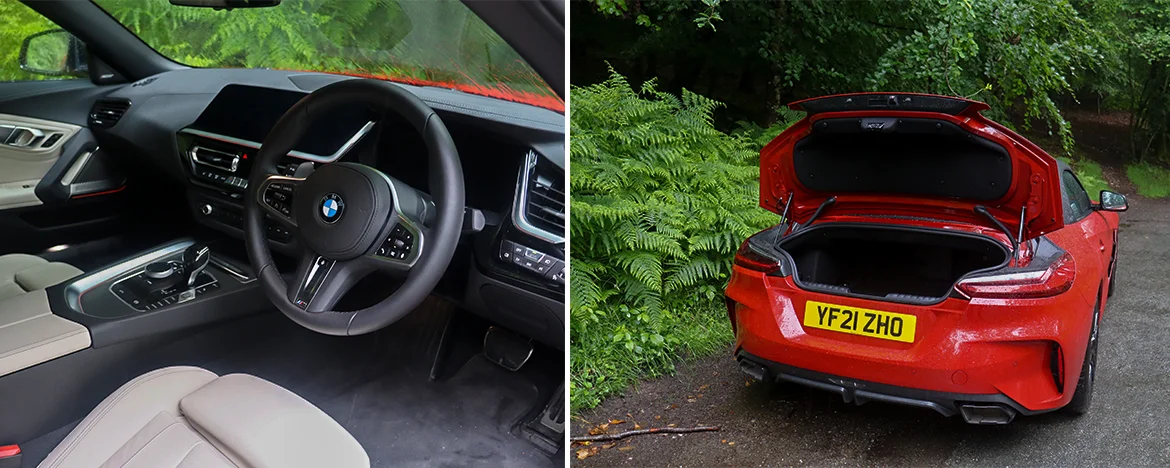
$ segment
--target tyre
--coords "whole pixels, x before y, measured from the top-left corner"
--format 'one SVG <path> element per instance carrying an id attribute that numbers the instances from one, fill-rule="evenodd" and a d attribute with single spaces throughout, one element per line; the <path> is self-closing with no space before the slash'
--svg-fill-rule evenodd
<path id="1" fill-rule="evenodd" d="M 1063 410 L 1075 415 L 1082 415 L 1088 412 L 1091 402 L 1094 384 L 1098 345 L 1099 341 L 1099 322 L 1100 312 L 1095 305 L 1090 337 L 1084 361 L 1073 398 Z"/>

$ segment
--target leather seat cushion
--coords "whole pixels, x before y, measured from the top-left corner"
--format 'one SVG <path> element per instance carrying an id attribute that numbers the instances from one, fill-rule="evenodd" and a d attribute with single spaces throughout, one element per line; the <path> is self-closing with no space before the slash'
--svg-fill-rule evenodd
<path id="1" fill-rule="evenodd" d="M 53 468 L 82 467 L 294 467 L 369 467 L 368 457 L 358 442 L 330 417 L 302 398 L 274 384 L 250 375 L 233 374 L 222 377 L 203 369 L 192 367 L 168 367 L 145 374 L 125 384 L 99 404 L 54 450 L 39 466 Z"/>
<path id="2" fill-rule="evenodd" d="M 37 256 L 24 254 L 8 254 L 0 256 L 0 300 L 19 295 L 27 292 L 46 288 L 82 274 L 81 270 L 65 263 L 55 262 L 49 262 Z"/>

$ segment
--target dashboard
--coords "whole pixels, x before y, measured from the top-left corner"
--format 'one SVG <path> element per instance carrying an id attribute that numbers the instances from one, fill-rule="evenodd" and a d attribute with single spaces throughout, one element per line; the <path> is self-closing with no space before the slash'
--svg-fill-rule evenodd
<path id="1" fill-rule="evenodd" d="M 436 292 L 483 316 L 563 350 L 565 276 L 565 116 L 550 110 L 443 89 L 402 85 L 433 108 L 445 122 L 459 152 L 467 190 L 464 230 L 456 256 Z M 242 240 L 243 202 L 252 160 L 271 128 L 286 110 L 313 90 L 348 77 L 316 73 L 233 69 L 190 69 L 163 73 L 120 88 L 97 101 L 88 122 L 103 147 L 150 169 L 147 173 L 176 182 L 174 196 L 200 226 Z M 420 133 L 397 115 L 378 115 L 362 104 L 336 111 L 314 123 L 277 168 L 287 176 L 336 161 L 352 161 L 370 166 L 427 193 L 431 187 L 427 149 Z M 270 221 L 267 234 L 273 251 L 293 256 L 299 254 L 297 235 Z M 263 201 L 279 211 L 289 209 L 290 193 L 270 189 Z"/>

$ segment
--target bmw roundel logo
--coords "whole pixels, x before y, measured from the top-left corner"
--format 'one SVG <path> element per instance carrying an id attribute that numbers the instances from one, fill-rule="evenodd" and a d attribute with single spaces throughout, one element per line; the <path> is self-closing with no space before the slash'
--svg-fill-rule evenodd
<path id="1" fill-rule="evenodd" d="M 322 198 L 321 205 L 320 214 L 323 221 L 330 224 L 335 223 L 340 219 L 344 211 L 345 205 L 340 195 L 336 193 L 329 193 Z"/>

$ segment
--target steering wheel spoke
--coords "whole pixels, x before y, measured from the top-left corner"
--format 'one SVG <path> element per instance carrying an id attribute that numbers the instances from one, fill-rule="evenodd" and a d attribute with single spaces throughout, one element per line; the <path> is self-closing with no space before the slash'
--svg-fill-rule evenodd
<path id="1" fill-rule="evenodd" d="M 371 264 L 380 270 L 390 273 L 407 273 L 419 259 L 423 257 L 428 231 L 422 223 L 396 211 L 390 221 L 390 231 L 387 237 L 377 249 L 368 256 L 372 260 Z"/>
<path id="2" fill-rule="evenodd" d="M 388 236 L 367 256 L 372 260 L 372 264 L 380 270 L 393 274 L 401 274 L 410 270 L 424 255 L 431 229 L 427 227 L 427 215 L 434 212 L 434 204 L 429 199 L 428 195 L 397 179 L 390 177 L 378 171 L 389 187 L 393 200 L 391 212 L 386 225 Z"/>
<path id="3" fill-rule="evenodd" d="M 270 175 L 262 181 L 257 193 L 258 200 L 255 202 L 269 215 L 287 227 L 294 228 L 298 226 L 292 209 L 294 196 L 296 189 L 306 179 L 279 175 Z"/>
<path id="4" fill-rule="evenodd" d="M 324 257 L 305 249 L 299 264 L 294 280 L 287 285 L 287 295 L 290 302 L 296 307 L 311 313 L 329 312 L 355 283 L 371 271 L 369 263 L 362 257 L 345 261 L 334 260 Z"/>

